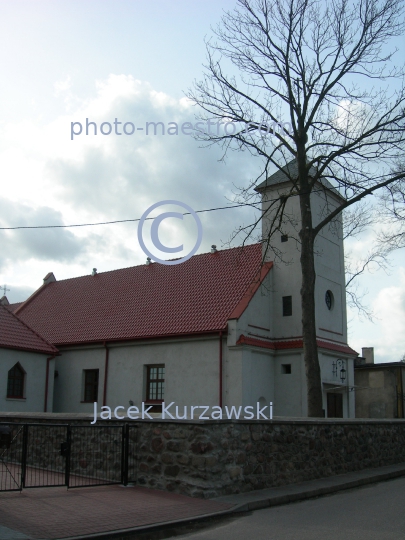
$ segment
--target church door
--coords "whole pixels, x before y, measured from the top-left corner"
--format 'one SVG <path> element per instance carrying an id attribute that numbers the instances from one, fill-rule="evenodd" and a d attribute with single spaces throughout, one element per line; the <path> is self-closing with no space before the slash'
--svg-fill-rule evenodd
<path id="1" fill-rule="evenodd" d="M 330 392 L 331 393 L 327 393 L 327 418 L 343 418 L 343 394 Z"/>

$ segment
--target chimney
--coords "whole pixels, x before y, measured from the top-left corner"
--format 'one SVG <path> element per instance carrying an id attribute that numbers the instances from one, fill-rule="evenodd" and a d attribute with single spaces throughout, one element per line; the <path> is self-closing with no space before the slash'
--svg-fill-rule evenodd
<path id="1" fill-rule="evenodd" d="M 97 268 L 93 268 L 92 273 L 91 275 L 94 276 L 98 275 L 97 274 Z"/>
<path id="2" fill-rule="evenodd" d="M 151 263 L 151 258 L 149 257 L 148 256 L 145 264 L 148 265 L 152 264 Z"/>
<path id="3" fill-rule="evenodd" d="M 366 361 L 367 364 L 374 364 L 374 348 L 372 347 L 365 347 L 363 348 L 362 349 L 362 357 L 364 357 Z"/>
<path id="4" fill-rule="evenodd" d="M 216 253 L 217 251 L 216 247 L 217 249 L 217 246 L 216 245 L 212 245 L 211 248 L 211 253 Z"/>
<path id="5" fill-rule="evenodd" d="M 53 273 L 51 272 L 50 272 L 44 277 L 43 282 L 43 284 L 46 285 L 53 282 L 56 282 L 56 279 Z"/>

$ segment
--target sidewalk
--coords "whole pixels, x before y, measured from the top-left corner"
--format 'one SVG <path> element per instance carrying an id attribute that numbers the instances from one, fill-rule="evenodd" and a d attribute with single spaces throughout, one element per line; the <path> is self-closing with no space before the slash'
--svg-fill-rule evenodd
<path id="1" fill-rule="evenodd" d="M 151 531 L 210 517 L 220 516 L 303 500 L 405 475 L 405 463 L 355 472 L 318 480 L 208 500 L 196 499 L 181 495 L 139 487 L 105 486 L 66 490 L 66 488 L 49 488 L 27 489 L 22 492 L 0 492 L 0 540 L 37 540 L 64 539 L 77 540 L 86 538 L 105 539 L 131 532 Z"/>

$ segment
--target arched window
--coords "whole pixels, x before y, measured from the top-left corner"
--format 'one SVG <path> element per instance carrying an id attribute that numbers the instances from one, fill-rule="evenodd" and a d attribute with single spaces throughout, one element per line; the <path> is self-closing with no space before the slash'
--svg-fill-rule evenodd
<path id="1" fill-rule="evenodd" d="M 24 398 L 24 386 L 25 372 L 19 363 L 16 363 L 8 372 L 7 397 L 10 398 Z"/>

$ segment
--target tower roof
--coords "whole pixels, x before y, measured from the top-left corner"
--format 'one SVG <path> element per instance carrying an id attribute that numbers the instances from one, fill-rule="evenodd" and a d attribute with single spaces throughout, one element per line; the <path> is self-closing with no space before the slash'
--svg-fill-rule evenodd
<path id="1" fill-rule="evenodd" d="M 254 189 L 259 192 L 266 190 L 267 188 L 276 186 L 283 183 L 290 182 L 298 178 L 298 166 L 295 158 L 270 176 Z M 333 186 L 326 178 L 322 178 L 318 181 L 324 188 L 331 191 L 335 195 L 344 200 L 344 198 Z M 309 172 L 309 177 L 316 173 L 316 168 L 312 166 Z"/>

